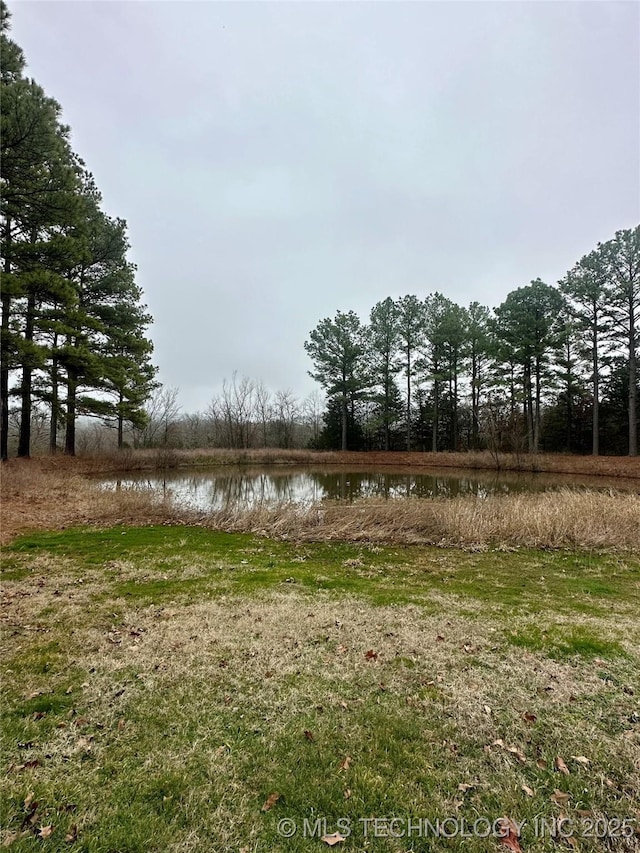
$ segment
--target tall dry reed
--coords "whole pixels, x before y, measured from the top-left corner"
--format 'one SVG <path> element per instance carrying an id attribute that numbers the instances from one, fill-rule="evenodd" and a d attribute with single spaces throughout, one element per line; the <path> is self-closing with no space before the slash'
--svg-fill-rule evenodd
<path id="1" fill-rule="evenodd" d="M 186 523 L 233 531 L 243 531 L 294 539 L 446 544 L 467 547 L 518 547 L 598 549 L 617 548 L 640 553 L 640 495 L 633 491 L 627 492 L 566 489 L 547 492 L 504 494 L 488 497 L 461 496 L 451 499 L 398 499 L 384 502 L 372 499 L 351 504 L 327 503 L 304 508 L 289 504 L 248 509 L 232 509 L 202 513 L 181 509 L 144 488 L 102 489 L 71 466 L 52 467 L 32 461 L 11 463 L 2 467 L 2 540 L 6 542 L 20 532 L 38 529 L 58 529 L 73 525 L 95 525 L 164 523 Z"/>

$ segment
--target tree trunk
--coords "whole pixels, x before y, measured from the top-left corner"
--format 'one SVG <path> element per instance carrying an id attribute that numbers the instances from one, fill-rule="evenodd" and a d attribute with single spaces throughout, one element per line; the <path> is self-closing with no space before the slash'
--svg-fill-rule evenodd
<path id="1" fill-rule="evenodd" d="M 386 365 L 385 388 L 385 404 L 384 419 L 384 450 L 389 452 L 390 446 L 390 388 L 389 365 Z"/>
<path id="2" fill-rule="evenodd" d="M 592 425 L 592 455 L 596 456 L 599 455 L 599 375 L 598 332 L 598 317 L 596 305 L 594 303 L 593 342 L 593 402 Z"/>
<path id="3" fill-rule="evenodd" d="M 535 443 L 534 442 L 534 425 L 533 402 L 533 398 L 531 376 L 531 366 L 528 362 L 524 368 L 525 404 L 525 409 L 528 443 L 528 448 L 529 452 L 534 452 Z"/>
<path id="4" fill-rule="evenodd" d="M 458 373 L 457 358 L 454 363 L 453 386 L 453 450 L 455 453 L 458 449 L 459 436 L 458 433 Z"/>
<path id="5" fill-rule="evenodd" d="M 472 402 L 472 443 L 473 449 L 478 449 L 479 445 L 479 413 L 478 388 L 477 386 L 478 378 L 477 359 L 475 350 L 472 355 L 472 375 L 471 380 Z"/>
<path id="6" fill-rule="evenodd" d="M 629 409 L 628 413 L 629 425 L 629 456 L 638 456 L 637 428 L 637 368 L 635 320 L 635 315 L 633 301 L 632 297 L 630 301 L 629 334 Z"/>
<path id="7" fill-rule="evenodd" d="M 51 374 L 52 390 L 50 427 L 49 450 L 52 455 L 57 452 L 57 436 L 59 412 L 58 381 L 58 361 L 55 352 L 57 345 L 57 334 L 54 334 L 53 350 Z"/>
<path id="8" fill-rule="evenodd" d="M 573 437 L 573 381 L 571 369 L 571 343 L 567 337 L 566 348 L 567 374 L 567 452 L 572 453 Z"/>
<path id="9" fill-rule="evenodd" d="M 345 452 L 347 449 L 347 434 L 348 412 L 348 402 L 346 392 L 342 398 L 342 422 L 341 449 Z"/>
<path id="10" fill-rule="evenodd" d="M 65 444 L 65 453 L 75 457 L 76 419 L 76 400 L 77 378 L 75 368 L 68 367 L 67 388 L 66 414 L 65 421 L 66 425 Z"/>
<path id="11" fill-rule="evenodd" d="M 120 391 L 119 398 L 118 412 L 117 425 L 117 446 L 120 451 L 123 447 L 123 422 L 124 420 L 122 410 L 123 396 Z"/>
<path id="12" fill-rule="evenodd" d="M 537 454 L 539 451 L 540 431 L 541 423 L 541 379 L 540 374 L 541 372 L 539 359 L 536 359 L 535 375 L 536 375 L 535 401 L 534 424 L 534 447 L 533 452 Z"/>
<path id="13" fill-rule="evenodd" d="M 6 287 L 2 291 L 1 303 L 2 307 L 2 314 L 0 334 L 0 456 L 2 461 L 6 461 L 8 457 L 9 405 L 9 322 L 11 307 L 11 298 Z M 8 275 L 11 271 L 11 223 L 8 218 L 5 224 L 5 254 L 3 272 Z"/>
<path id="14" fill-rule="evenodd" d="M 437 379 L 434 382 L 434 413 L 432 427 L 432 452 L 436 454 L 438 447 L 438 438 L 439 404 L 439 383 Z"/>
<path id="15" fill-rule="evenodd" d="M 411 362 L 410 351 L 407 347 L 407 421 L 406 425 L 407 441 L 407 451 L 411 451 Z"/>
<path id="16" fill-rule="evenodd" d="M 23 359 L 21 395 L 21 416 L 17 456 L 22 457 L 29 457 L 30 453 L 31 429 L 32 379 L 33 370 L 32 355 L 29 350 L 29 346 L 33 341 L 35 310 L 36 301 L 34 291 L 30 290 L 28 294 L 24 334 L 24 340 L 27 345 Z"/>

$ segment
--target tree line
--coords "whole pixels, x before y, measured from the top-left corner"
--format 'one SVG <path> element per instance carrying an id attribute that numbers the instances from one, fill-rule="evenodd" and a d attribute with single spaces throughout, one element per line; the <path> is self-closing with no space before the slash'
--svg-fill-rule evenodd
<path id="1" fill-rule="evenodd" d="M 146 405 L 147 421 L 142 429 L 133 430 L 131 438 L 135 447 L 206 448 L 248 449 L 267 448 L 296 449 L 312 446 L 319 441 L 325 400 L 316 390 L 302 401 L 287 389 L 271 391 L 262 382 L 234 373 L 230 380 L 224 379 L 220 392 L 212 398 L 206 410 L 183 414 L 179 403 L 177 388 L 157 388 Z"/>
<path id="2" fill-rule="evenodd" d="M 0 397 L 0 452 L 3 460 L 8 458 L 10 415 L 18 415 L 17 455 L 30 455 L 34 414 L 45 409 L 49 414 L 49 449 L 55 453 L 64 434 L 64 451 L 76 454 L 76 422 L 81 415 L 98 418 L 116 430 L 118 446 L 123 445 L 125 425 L 144 426 L 144 404 L 154 387 L 156 370 L 151 361 L 152 345 L 146 333 L 152 320 L 141 300 L 142 293 L 135 280 L 136 267 L 126 258 L 129 247 L 126 222 L 103 212 L 101 195 L 89 170 L 69 145 L 70 129 L 61 122 L 61 106 L 26 74 L 24 52 L 9 38 L 10 14 L 4 2 L 0 2 L 1 139 L 0 152 L 2 157 L 0 223 L 2 294 Z"/>
<path id="3" fill-rule="evenodd" d="M 372 308 L 366 324 L 352 311 L 338 311 L 334 317 L 321 320 L 304 345 L 313 365 L 310 374 L 326 391 L 328 402 L 318 446 L 348 449 L 456 450 L 485 448 L 521 452 L 556 451 L 637 455 L 638 387 L 637 356 L 640 333 L 640 226 L 620 231 L 578 261 L 555 287 L 538 279 L 509 293 L 503 303 L 492 310 L 476 301 L 464 308 L 437 291 L 423 298 L 413 295 L 380 301 Z"/>

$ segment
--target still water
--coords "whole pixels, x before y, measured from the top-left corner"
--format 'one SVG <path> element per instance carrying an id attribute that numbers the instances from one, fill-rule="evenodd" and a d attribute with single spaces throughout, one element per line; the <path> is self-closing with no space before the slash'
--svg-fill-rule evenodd
<path id="1" fill-rule="evenodd" d="M 101 480 L 103 488 L 135 488 L 152 491 L 159 496 L 168 498 L 177 505 L 204 511 L 232 508 L 240 509 L 284 503 L 311 504 L 331 500 L 353 501 L 364 498 L 392 499 L 415 498 L 452 498 L 462 494 L 484 498 L 496 494 L 551 490 L 563 487 L 607 489 L 617 488 L 639 489 L 639 482 L 607 481 L 601 478 L 580 478 L 558 475 L 479 472 L 466 469 L 405 469 L 347 470 L 340 467 L 308 468 L 280 467 L 188 469 L 135 473 Z"/>

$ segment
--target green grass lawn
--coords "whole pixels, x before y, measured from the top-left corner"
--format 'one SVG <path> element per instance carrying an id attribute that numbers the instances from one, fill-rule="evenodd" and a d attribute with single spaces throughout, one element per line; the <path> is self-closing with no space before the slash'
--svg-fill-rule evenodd
<path id="1" fill-rule="evenodd" d="M 353 851 L 637 850 L 640 835 L 640 560 L 629 556 L 533 551 L 484 551 L 329 543 L 292 543 L 189 527 L 159 527 L 69 530 L 19 538 L 4 550 L 2 661 L 2 841 L 15 851 L 306 851 L 328 849 L 321 836 L 343 830 L 337 849 Z M 522 825 L 520 841 L 495 837 L 493 822 L 505 817 Z"/>

